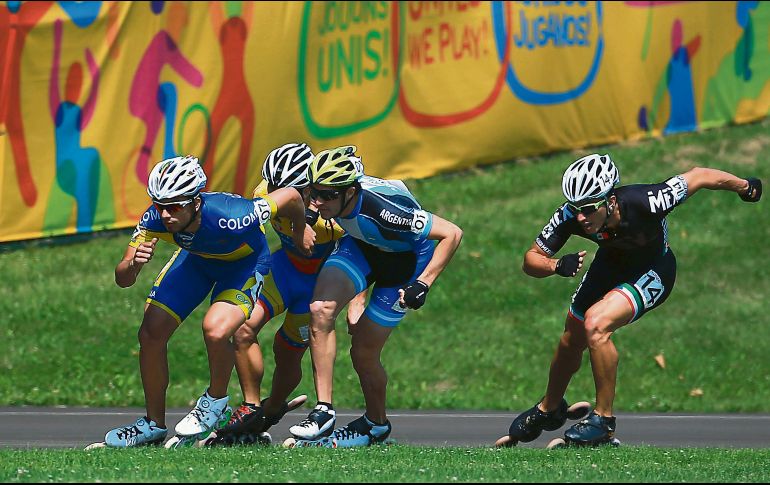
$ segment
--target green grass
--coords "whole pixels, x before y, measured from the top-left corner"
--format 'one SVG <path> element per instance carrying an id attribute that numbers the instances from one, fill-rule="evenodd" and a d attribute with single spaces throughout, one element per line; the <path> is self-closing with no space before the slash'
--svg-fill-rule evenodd
<path id="1" fill-rule="evenodd" d="M 425 482 L 442 483 L 465 482 L 698 482 L 767 482 L 770 478 L 770 450 L 680 449 L 663 449 L 644 447 L 609 449 L 563 450 L 459 448 L 428 448 L 393 446 L 343 450 L 312 449 L 298 450 L 241 448 L 224 450 L 208 449 L 189 449 L 184 451 L 136 449 L 132 450 L 97 450 L 93 452 L 74 450 L 0 450 L 0 482 L 203 482 L 305 482 L 309 483 L 362 482 Z"/>
<path id="2" fill-rule="evenodd" d="M 525 409 L 544 393 L 549 363 L 563 326 L 566 309 L 577 281 L 562 278 L 532 279 L 520 272 L 522 257 L 562 199 L 559 182 L 566 166 L 587 150 L 529 159 L 408 183 L 425 208 L 457 223 L 465 232 L 462 246 L 431 292 L 425 307 L 409 314 L 387 344 L 382 358 L 389 373 L 388 404 L 390 408 Z M 616 411 L 758 412 L 770 410 L 769 320 L 765 306 L 770 287 L 767 277 L 770 233 L 768 201 L 747 205 L 733 193 L 702 191 L 669 216 L 670 241 L 678 259 L 677 284 L 665 305 L 613 336 L 620 354 Z M 143 303 L 154 277 L 173 250 L 166 244 L 130 290 L 116 287 L 112 271 L 125 250 L 129 235 L 122 233 L 69 245 L 34 247 L 0 253 L 3 282 L 0 291 L 0 405 L 144 405 L 138 367 L 136 333 L 142 317 Z M 770 123 L 766 122 L 597 149 L 610 152 L 620 168 L 623 184 L 661 181 L 696 165 L 725 169 L 744 177 L 754 175 L 770 183 Z M 177 332 L 170 344 L 171 383 L 168 406 L 188 406 L 204 391 L 209 376 L 200 325 L 206 305 L 201 305 Z M 335 376 L 335 406 L 360 408 L 364 401 L 348 355 L 349 339 L 342 324 L 337 331 L 339 350 Z M 571 400 L 593 400 L 594 389 L 587 358 L 567 393 Z M 269 350 L 279 320 L 266 326 L 259 340 Z M 300 391 L 314 398 L 309 357 Z M 573 237 L 563 252 L 586 248 L 592 256 L 596 246 Z M 271 352 L 267 351 L 264 389 L 268 391 L 273 367 Z M 235 377 L 231 383 L 231 397 L 241 399 Z M 667 368 L 659 368 L 653 357 L 663 354 Z M 694 389 L 702 389 L 702 396 L 690 396 Z"/>

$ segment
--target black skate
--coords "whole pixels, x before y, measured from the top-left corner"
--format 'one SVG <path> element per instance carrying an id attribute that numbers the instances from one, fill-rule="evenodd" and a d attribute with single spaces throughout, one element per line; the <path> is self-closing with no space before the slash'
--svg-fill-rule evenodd
<path id="1" fill-rule="evenodd" d="M 205 446 L 226 446 L 260 444 L 267 442 L 269 445 L 272 441 L 269 437 L 261 436 L 264 426 L 264 416 L 262 408 L 252 403 L 248 403 L 244 401 L 232 414 L 231 418 L 225 426 L 220 429 L 206 442 Z"/>
<path id="2" fill-rule="evenodd" d="M 263 408 L 251 403 L 243 402 L 233 413 L 227 425 L 218 431 L 218 435 L 237 434 L 249 432 L 259 432 L 263 431 L 265 418 L 264 420 Z"/>
<path id="3" fill-rule="evenodd" d="M 614 437 L 616 426 L 616 421 L 615 417 L 604 417 L 600 416 L 594 412 L 590 412 L 589 416 L 569 428 L 565 433 L 564 438 L 558 438 L 551 441 L 546 448 L 550 449 L 571 446 L 596 446 L 608 444 L 615 446 L 620 446 L 620 441 Z"/>
<path id="4" fill-rule="evenodd" d="M 288 402 L 283 403 L 281 410 L 278 414 L 270 415 L 265 415 L 264 420 L 264 427 L 262 431 L 266 431 L 271 427 L 277 424 L 285 415 L 287 413 L 305 404 L 307 397 L 306 395 L 300 395 Z M 269 397 L 262 400 L 262 408 L 265 409 L 265 404 L 269 398 Z"/>
<path id="5" fill-rule="evenodd" d="M 508 435 L 501 437 L 494 445 L 498 447 L 504 446 L 509 447 L 515 446 L 519 442 L 530 442 L 538 438 L 543 431 L 555 431 L 562 427 L 568 419 L 577 420 L 586 416 L 591 409 L 590 403 L 582 401 L 569 406 L 566 400 L 563 398 L 558 409 L 550 412 L 543 412 L 536 405 L 515 418 L 509 429 Z"/>
<path id="6" fill-rule="evenodd" d="M 250 403 L 243 403 L 233 414 L 227 426 L 217 432 L 213 439 L 209 440 L 205 445 L 210 447 L 227 446 L 272 445 L 272 436 L 266 431 L 272 426 L 278 423 L 286 413 L 304 404 L 307 399 L 307 395 L 301 395 L 288 402 L 284 402 L 280 415 L 264 416 L 264 404 L 268 398 L 263 399 L 260 407 Z"/>

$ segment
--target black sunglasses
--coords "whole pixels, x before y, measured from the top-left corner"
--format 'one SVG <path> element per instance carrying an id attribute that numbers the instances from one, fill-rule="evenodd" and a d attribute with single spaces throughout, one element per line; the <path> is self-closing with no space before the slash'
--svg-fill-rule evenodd
<path id="1" fill-rule="evenodd" d="M 338 199 L 340 196 L 342 191 L 336 190 L 319 190 L 311 186 L 309 189 L 309 194 L 311 199 L 316 200 L 320 199 L 324 201 L 330 201 Z"/>
<path id="2" fill-rule="evenodd" d="M 607 199 L 602 199 L 601 201 L 585 203 L 581 205 L 576 205 L 571 203 L 567 203 L 568 208 L 575 214 L 581 213 L 585 216 L 588 216 L 596 212 L 601 206 L 607 202 Z"/>

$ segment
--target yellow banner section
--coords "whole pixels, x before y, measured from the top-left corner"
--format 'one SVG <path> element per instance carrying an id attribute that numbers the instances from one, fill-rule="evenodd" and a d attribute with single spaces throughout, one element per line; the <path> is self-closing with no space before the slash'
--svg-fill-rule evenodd
<path id="1" fill-rule="evenodd" d="M 133 226 L 150 201 L 145 192 L 149 170 L 158 160 L 188 153 L 199 157 L 210 180 L 207 189 L 248 195 L 260 179 L 261 164 L 270 149 L 288 142 L 306 142 L 317 152 L 340 144 L 357 144 L 368 174 L 391 178 L 414 178 L 551 151 L 750 121 L 766 116 L 770 107 L 770 4 L 759 2 L 576 2 L 542 1 L 508 2 L 457 1 L 395 2 L 3 2 L 0 11 L 0 242 Z"/>

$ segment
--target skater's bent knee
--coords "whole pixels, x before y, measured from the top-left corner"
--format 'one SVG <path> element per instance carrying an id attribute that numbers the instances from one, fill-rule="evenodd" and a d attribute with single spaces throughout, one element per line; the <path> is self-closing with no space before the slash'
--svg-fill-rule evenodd
<path id="1" fill-rule="evenodd" d="M 235 345 L 237 349 L 245 349 L 249 347 L 256 342 L 256 334 L 251 328 L 246 325 L 242 325 L 236 332 L 233 339 Z"/>
<path id="2" fill-rule="evenodd" d="M 146 324 L 142 324 L 138 332 L 138 340 L 141 346 L 162 345 L 167 344 L 175 329 L 160 325 Z"/>
<path id="3" fill-rule="evenodd" d="M 337 307 L 336 301 L 329 301 L 318 300 L 311 302 L 309 307 L 312 318 L 311 319 L 311 323 L 325 323 L 334 319 Z"/>
<path id="4" fill-rule="evenodd" d="M 204 341 L 208 343 L 218 344 L 223 343 L 229 342 L 230 336 L 224 327 L 208 327 L 204 326 Z"/>
<path id="5" fill-rule="evenodd" d="M 569 351 L 573 351 L 582 352 L 587 346 L 586 334 L 584 334 L 573 332 L 565 332 L 562 336 L 560 341 L 560 345 L 563 350 Z"/>

